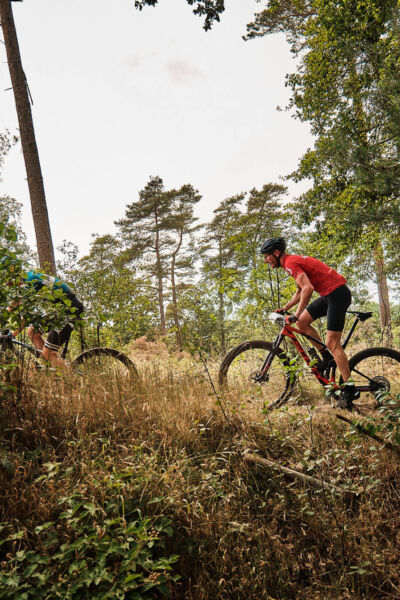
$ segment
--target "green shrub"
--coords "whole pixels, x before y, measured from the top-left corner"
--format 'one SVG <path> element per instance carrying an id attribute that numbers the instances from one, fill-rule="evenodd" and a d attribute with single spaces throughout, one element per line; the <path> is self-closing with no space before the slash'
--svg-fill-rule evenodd
<path id="1" fill-rule="evenodd" d="M 62 511 L 55 520 L 47 522 L 35 527 L 33 532 L 15 526 L 10 532 L 10 525 L 2 524 L 3 538 L 1 542 L 3 552 L 0 575 L 0 598 L 17 600 L 53 600 L 57 598 L 76 600 L 97 600 L 116 599 L 143 600 L 162 595 L 169 595 L 169 585 L 179 579 L 179 575 L 172 575 L 172 566 L 178 559 L 178 555 L 164 556 L 165 540 L 172 535 L 171 520 L 163 516 L 152 518 L 143 516 L 139 508 L 131 505 L 127 497 L 132 473 L 125 471 L 120 474 L 111 474 L 106 482 L 93 481 L 90 489 L 80 489 L 58 501 Z M 40 480 L 52 478 L 57 470 L 57 463 L 48 463 L 48 475 L 41 476 Z"/>

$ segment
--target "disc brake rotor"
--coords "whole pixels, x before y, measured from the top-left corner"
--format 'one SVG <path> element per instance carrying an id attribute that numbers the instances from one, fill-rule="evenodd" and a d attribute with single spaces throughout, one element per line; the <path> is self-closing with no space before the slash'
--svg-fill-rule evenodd
<path id="1" fill-rule="evenodd" d="M 249 374 L 249 380 L 250 380 L 257 383 L 261 383 L 265 381 L 264 377 L 260 379 L 261 375 L 261 371 L 259 370 L 255 370 Z"/>

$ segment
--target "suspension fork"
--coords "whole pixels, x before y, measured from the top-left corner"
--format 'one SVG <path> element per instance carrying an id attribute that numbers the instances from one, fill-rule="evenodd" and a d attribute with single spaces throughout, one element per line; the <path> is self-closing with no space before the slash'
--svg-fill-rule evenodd
<path id="1" fill-rule="evenodd" d="M 273 346 L 271 350 L 268 354 L 264 362 L 259 375 L 254 379 L 257 381 L 266 381 L 268 376 L 268 372 L 273 360 L 276 355 L 279 348 L 285 336 L 280 332 L 275 339 L 272 345 Z"/>

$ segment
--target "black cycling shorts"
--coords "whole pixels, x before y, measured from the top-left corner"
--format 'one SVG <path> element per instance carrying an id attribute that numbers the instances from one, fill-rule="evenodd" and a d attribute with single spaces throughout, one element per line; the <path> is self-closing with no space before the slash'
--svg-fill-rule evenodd
<path id="1" fill-rule="evenodd" d="M 68 340 L 73 330 L 75 321 L 79 319 L 84 309 L 84 305 L 81 301 L 75 294 L 72 293 L 67 296 L 71 302 L 71 306 L 68 308 L 73 310 L 67 310 L 67 315 L 65 324 L 63 325 L 61 329 L 51 329 L 48 334 L 45 344 L 45 347 L 51 350 L 58 351 L 61 346 Z"/>
<path id="2" fill-rule="evenodd" d="M 339 287 L 326 296 L 322 296 L 313 301 L 313 302 L 305 308 L 314 320 L 315 320 L 327 315 L 327 330 L 330 331 L 342 332 L 344 328 L 346 313 L 351 303 L 351 293 L 349 288 L 345 285 Z"/>

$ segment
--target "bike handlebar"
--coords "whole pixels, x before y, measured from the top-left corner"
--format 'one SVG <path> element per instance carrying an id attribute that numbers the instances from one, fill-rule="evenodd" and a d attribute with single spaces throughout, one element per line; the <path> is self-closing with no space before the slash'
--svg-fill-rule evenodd
<path id="1" fill-rule="evenodd" d="M 278 309 L 273 312 L 275 313 L 282 316 L 286 315 L 287 317 L 285 320 L 288 324 L 296 322 L 298 319 L 298 317 L 297 317 L 288 311 L 283 309 Z"/>

